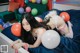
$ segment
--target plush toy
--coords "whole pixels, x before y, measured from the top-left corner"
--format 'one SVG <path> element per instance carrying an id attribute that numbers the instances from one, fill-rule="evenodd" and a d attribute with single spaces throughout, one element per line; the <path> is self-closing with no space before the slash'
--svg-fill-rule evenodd
<path id="1" fill-rule="evenodd" d="M 57 11 L 55 10 L 50 11 L 46 16 L 45 15 L 44 21 L 48 20 L 49 18 L 54 16 L 57 15 Z"/>

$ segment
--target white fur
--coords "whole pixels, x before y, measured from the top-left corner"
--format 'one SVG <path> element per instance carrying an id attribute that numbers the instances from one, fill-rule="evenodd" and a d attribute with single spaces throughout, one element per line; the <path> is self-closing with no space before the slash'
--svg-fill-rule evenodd
<path id="1" fill-rule="evenodd" d="M 44 20 L 47 21 L 45 20 L 50 18 L 48 17 L 52 17 L 58 14 L 57 13 L 55 10 L 53 10 L 51 11 L 45 16 Z"/>

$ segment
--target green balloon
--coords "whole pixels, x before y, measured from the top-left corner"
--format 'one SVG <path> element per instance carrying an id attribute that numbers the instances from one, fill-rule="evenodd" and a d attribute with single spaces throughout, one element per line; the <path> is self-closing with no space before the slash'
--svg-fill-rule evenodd
<path id="1" fill-rule="evenodd" d="M 1 28 L 0 31 L 1 32 L 2 32 Z"/>
<path id="2" fill-rule="evenodd" d="M 47 4 L 48 0 L 42 0 L 42 4 Z"/>
<path id="3" fill-rule="evenodd" d="M 33 8 L 31 12 L 32 15 L 37 15 L 38 11 L 36 8 Z"/>

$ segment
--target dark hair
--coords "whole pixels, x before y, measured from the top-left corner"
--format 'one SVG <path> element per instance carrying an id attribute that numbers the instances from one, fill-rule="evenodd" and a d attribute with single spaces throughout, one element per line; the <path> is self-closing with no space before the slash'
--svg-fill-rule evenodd
<path id="1" fill-rule="evenodd" d="M 46 25 L 50 20 L 51 17 L 49 16 L 50 17 L 46 17 L 45 16 L 44 21 Z"/>
<path id="2" fill-rule="evenodd" d="M 24 14 L 23 14 L 21 22 L 21 24 L 24 17 L 26 20 L 27 20 L 31 27 L 31 31 L 35 28 L 44 27 L 42 28 L 48 29 L 47 25 L 43 22 L 41 23 L 40 23 L 34 18 L 35 17 L 30 14 L 31 13 L 26 13 Z"/>
<path id="3" fill-rule="evenodd" d="M 37 28 L 42 27 L 46 29 L 48 29 L 50 27 L 48 26 L 44 23 L 41 23 L 37 22 L 35 18 L 34 19 L 34 15 L 33 17 L 30 13 L 24 13 L 22 16 L 21 23 L 21 27 L 22 27 L 21 30 L 21 38 L 24 42 L 28 42 L 29 44 L 33 44 L 35 41 L 31 33 L 34 28 Z M 29 32 L 25 31 L 22 26 L 22 23 L 23 18 L 25 18 L 27 20 L 31 27 L 31 31 Z"/>

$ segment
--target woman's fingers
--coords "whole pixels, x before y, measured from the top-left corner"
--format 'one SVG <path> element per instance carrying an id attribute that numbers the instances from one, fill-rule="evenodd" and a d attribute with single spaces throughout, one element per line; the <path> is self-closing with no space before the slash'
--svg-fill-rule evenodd
<path id="1" fill-rule="evenodd" d="M 22 43 L 23 42 L 19 39 L 15 41 L 11 44 L 11 47 L 13 47 L 13 45 L 18 43 Z"/>
<path id="2" fill-rule="evenodd" d="M 17 47 L 22 46 L 22 41 L 21 40 L 17 40 L 15 41 L 11 44 L 12 49 L 13 48 L 17 48 L 16 47 L 19 46 Z M 16 45 L 17 45 L 18 46 L 16 46 Z"/>
<path id="3" fill-rule="evenodd" d="M 13 42 L 10 46 L 13 48 Z"/>
<path id="4" fill-rule="evenodd" d="M 23 46 L 22 43 L 16 43 L 18 44 L 14 44 L 13 47 L 14 49 L 18 49 Z"/>
<path id="5" fill-rule="evenodd" d="M 13 48 L 13 47 L 15 43 L 14 41 L 10 46 Z"/>
<path id="6" fill-rule="evenodd" d="M 23 48 L 24 46 L 25 50 L 28 50 L 29 44 L 25 43 L 23 43 Z"/>

